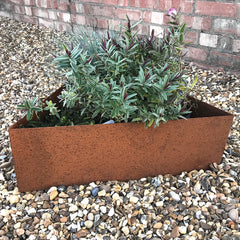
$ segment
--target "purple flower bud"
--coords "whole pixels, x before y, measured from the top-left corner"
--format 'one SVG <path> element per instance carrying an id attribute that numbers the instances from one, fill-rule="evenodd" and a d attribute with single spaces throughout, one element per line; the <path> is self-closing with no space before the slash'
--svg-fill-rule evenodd
<path id="1" fill-rule="evenodd" d="M 124 99 L 125 100 L 126 99 L 128 95 L 126 91 L 124 94 L 123 100 Z"/>
<path id="2" fill-rule="evenodd" d="M 152 41 L 154 37 L 154 29 L 152 29 L 150 41 Z"/>
<path id="3" fill-rule="evenodd" d="M 177 13 L 176 9 L 172 8 L 170 10 L 169 8 L 168 15 L 168 16 L 173 17 L 174 17 L 178 14 Z"/>
<path id="4" fill-rule="evenodd" d="M 112 88 L 112 84 L 109 84 L 110 91 Z"/>
<path id="5" fill-rule="evenodd" d="M 121 80 L 120 85 L 122 88 L 123 86 L 123 82 Z"/>
<path id="6" fill-rule="evenodd" d="M 98 83 L 104 82 L 103 81 L 103 79 L 99 79 Z"/>
<path id="7" fill-rule="evenodd" d="M 164 90 L 168 88 L 169 85 L 170 87 L 170 83 L 166 83 L 168 84 L 164 87 Z"/>
<path id="8" fill-rule="evenodd" d="M 58 57 L 54 54 L 51 55 L 55 58 Z"/>
<path id="9" fill-rule="evenodd" d="M 150 78 L 150 74 L 148 73 L 145 77 L 145 81 L 146 81 Z"/>
<path id="10" fill-rule="evenodd" d="M 162 71 L 166 71 L 172 66 L 168 65 L 166 65 L 168 66 Z"/>
<path id="11" fill-rule="evenodd" d="M 73 46 L 73 42 L 71 40 L 71 49 L 72 51 L 74 47 Z"/>
<path id="12" fill-rule="evenodd" d="M 97 58 L 101 61 L 103 60 L 98 56 L 100 55 L 96 55 Z"/>
<path id="13" fill-rule="evenodd" d="M 71 58 L 71 50 L 70 52 L 67 48 L 65 51 L 69 58 L 70 56 Z"/>
<path id="14" fill-rule="evenodd" d="M 88 64 L 92 59 L 92 57 L 90 57 L 86 62 L 85 64 Z"/>

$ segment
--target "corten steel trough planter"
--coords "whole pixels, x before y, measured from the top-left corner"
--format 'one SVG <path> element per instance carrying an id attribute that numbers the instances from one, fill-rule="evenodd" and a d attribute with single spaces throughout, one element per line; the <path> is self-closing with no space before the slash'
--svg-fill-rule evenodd
<path id="1" fill-rule="evenodd" d="M 161 174 L 178 174 L 183 171 L 188 171 L 194 169 L 206 169 L 210 163 L 215 162 L 220 163 L 223 152 L 233 119 L 233 115 L 218 109 L 212 106 L 194 99 L 191 100 L 197 102 L 197 108 L 192 112 L 190 120 L 183 120 L 185 119 L 170 121 L 165 124 L 160 124 L 157 128 L 152 127 L 145 129 L 144 124 L 132 123 L 103 124 L 53 127 L 31 128 L 19 128 L 20 125 L 25 125 L 27 122 L 25 118 L 21 119 L 9 129 L 11 144 L 19 191 L 25 191 L 45 189 L 51 186 L 81 184 L 86 184 L 93 181 L 122 180 L 137 179 L 148 176 L 155 176 Z M 57 97 L 62 89 L 60 89 L 47 98 L 57 102 Z"/>

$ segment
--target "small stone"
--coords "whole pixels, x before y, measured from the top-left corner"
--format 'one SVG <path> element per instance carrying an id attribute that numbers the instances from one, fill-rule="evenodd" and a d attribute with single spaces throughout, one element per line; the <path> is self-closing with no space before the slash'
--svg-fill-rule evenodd
<path id="1" fill-rule="evenodd" d="M 11 197 L 10 195 L 9 202 L 12 204 L 14 204 L 19 202 L 19 197 L 16 195 L 12 195 Z"/>
<path id="2" fill-rule="evenodd" d="M 130 202 L 135 203 L 137 203 L 139 200 L 140 199 L 134 196 L 133 196 L 131 197 L 130 198 Z"/>
<path id="3" fill-rule="evenodd" d="M 50 219 L 46 219 L 43 224 L 45 228 L 46 228 L 52 223 Z"/>
<path id="4" fill-rule="evenodd" d="M 24 234 L 25 230 L 22 228 L 20 228 L 16 230 L 17 235 L 20 236 Z"/>
<path id="5" fill-rule="evenodd" d="M 93 221 L 89 220 L 88 220 L 84 222 L 86 228 L 90 229 L 90 227 L 91 229 L 93 225 Z"/>
<path id="6" fill-rule="evenodd" d="M 35 215 L 36 213 L 36 209 L 35 208 L 31 208 L 27 211 L 28 215 Z"/>
<path id="7" fill-rule="evenodd" d="M 57 190 L 57 187 L 54 186 L 50 188 L 47 193 L 49 194 L 53 191 Z"/>
<path id="8" fill-rule="evenodd" d="M 172 191 L 169 193 L 170 195 L 173 199 L 175 201 L 179 202 L 181 200 L 180 196 L 176 193 Z"/>
<path id="9" fill-rule="evenodd" d="M 21 227 L 21 223 L 19 222 L 15 224 L 14 227 L 15 229 L 19 229 Z"/>
<path id="10" fill-rule="evenodd" d="M 89 231 L 85 229 L 81 229 L 80 231 L 76 232 L 76 234 L 75 234 L 77 238 L 86 237 L 89 233 Z"/>
<path id="11" fill-rule="evenodd" d="M 81 202 L 81 204 L 85 209 L 86 207 L 89 203 L 89 199 L 88 198 L 84 198 Z"/>
<path id="12" fill-rule="evenodd" d="M 72 204 L 69 208 L 69 212 L 76 212 L 78 210 L 78 206 Z"/>
<path id="13" fill-rule="evenodd" d="M 104 196 L 106 195 L 106 191 L 104 190 L 102 190 L 98 192 L 98 195 L 99 197 Z"/>
<path id="14" fill-rule="evenodd" d="M 162 223 L 160 222 L 158 222 L 154 224 L 153 227 L 154 228 L 156 229 L 160 229 L 162 227 Z"/>
<path id="15" fill-rule="evenodd" d="M 54 191 L 51 191 L 49 195 L 50 199 L 50 200 L 54 200 L 58 195 L 58 191 L 56 190 L 52 190 Z"/>
<path id="16" fill-rule="evenodd" d="M 49 213 L 43 213 L 42 218 L 43 220 L 50 219 L 51 219 L 51 214 Z"/>
<path id="17" fill-rule="evenodd" d="M 68 220 L 68 218 L 64 216 L 60 218 L 60 222 L 62 223 L 66 223 Z"/>
<path id="18" fill-rule="evenodd" d="M 237 221 L 239 217 L 238 210 L 236 209 L 231 209 L 228 214 L 231 219 L 236 222 Z"/>
<path id="19" fill-rule="evenodd" d="M 152 183 L 155 188 L 158 188 L 161 184 L 161 182 L 158 177 L 156 177 L 152 179 Z"/>
<path id="20" fill-rule="evenodd" d="M 112 207 L 109 211 L 108 216 L 111 217 L 115 214 L 114 208 Z"/>
<path id="21" fill-rule="evenodd" d="M 106 206 L 102 206 L 101 205 L 100 210 L 104 215 L 107 211 L 107 210 Z"/>
<path id="22" fill-rule="evenodd" d="M 57 187 L 57 191 L 60 192 L 58 193 L 65 192 L 67 188 L 63 185 L 61 185 Z"/>
<path id="23" fill-rule="evenodd" d="M 187 232 L 187 227 L 185 226 L 181 226 L 177 229 L 179 229 L 180 234 L 186 234 Z"/>
<path id="24" fill-rule="evenodd" d="M 126 226 L 125 225 L 122 229 L 122 232 L 127 236 L 129 233 L 129 228 Z"/>
<path id="25" fill-rule="evenodd" d="M 98 187 L 94 187 L 91 191 L 92 196 L 95 197 L 98 195 L 99 189 Z"/>
<path id="26" fill-rule="evenodd" d="M 178 227 L 174 227 L 171 233 L 171 238 L 175 238 L 174 239 L 180 236 L 179 229 Z"/>
<path id="27" fill-rule="evenodd" d="M 93 221 L 94 219 L 94 214 L 93 213 L 89 213 L 88 216 L 88 220 Z"/>
<path id="28" fill-rule="evenodd" d="M 200 226 L 205 230 L 207 230 L 211 229 L 211 225 L 208 224 L 204 222 L 200 222 Z"/>

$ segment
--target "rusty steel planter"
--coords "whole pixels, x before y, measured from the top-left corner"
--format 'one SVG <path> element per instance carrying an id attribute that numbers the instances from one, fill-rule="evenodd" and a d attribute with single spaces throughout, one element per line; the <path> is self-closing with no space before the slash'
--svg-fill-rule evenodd
<path id="1" fill-rule="evenodd" d="M 146 130 L 143 124 L 131 123 L 121 123 L 104 125 L 102 124 L 91 125 L 32 128 L 18 128 L 22 124 L 27 124 L 25 117 L 9 128 L 13 157 L 19 191 L 26 191 L 44 189 L 54 185 L 62 185 L 85 184 L 93 181 L 122 180 L 137 179 L 148 176 L 155 176 L 161 174 L 177 174 L 183 171 L 188 171 L 194 169 L 206 169 L 210 163 L 215 162 L 220 163 L 222 155 L 233 119 L 232 115 L 207 104 L 193 99 L 191 101 L 196 101 L 198 107 L 194 110 L 190 119 L 186 120 L 178 120 L 170 121 L 165 124 L 161 124 L 156 128 L 151 127 Z M 61 90 L 60 88 L 48 98 L 57 101 L 57 97 Z"/>

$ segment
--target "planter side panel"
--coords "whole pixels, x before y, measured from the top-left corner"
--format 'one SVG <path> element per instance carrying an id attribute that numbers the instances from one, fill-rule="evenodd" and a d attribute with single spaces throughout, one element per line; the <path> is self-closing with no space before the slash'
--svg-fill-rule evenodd
<path id="1" fill-rule="evenodd" d="M 170 121 L 155 128 L 144 129 L 143 124 L 136 124 L 132 123 L 86 126 L 78 126 L 56 127 L 28 129 L 10 129 L 10 133 L 11 143 L 18 183 L 19 190 L 24 191 L 44 189 L 54 185 L 60 185 L 85 184 L 93 181 L 100 180 L 104 181 L 111 180 L 121 180 L 138 179 L 143 177 L 169 173 L 174 174 L 195 169 L 207 168 L 210 163 L 215 162 L 220 162 L 233 117 L 230 115 L 213 117 L 195 118 L 187 120 L 182 120 Z"/>

